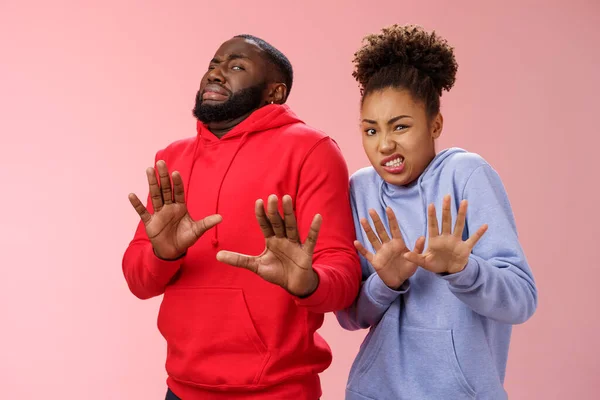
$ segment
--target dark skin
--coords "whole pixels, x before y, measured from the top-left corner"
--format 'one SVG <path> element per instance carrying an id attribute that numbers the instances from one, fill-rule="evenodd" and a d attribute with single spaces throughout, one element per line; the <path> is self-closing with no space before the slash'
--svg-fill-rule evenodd
<path id="1" fill-rule="evenodd" d="M 263 93 L 263 104 L 275 103 L 280 104 L 284 103 L 287 97 L 287 88 L 280 73 L 267 60 L 262 49 L 252 41 L 242 38 L 234 38 L 223 43 L 217 51 L 210 63 L 207 71 L 200 82 L 200 92 L 204 91 L 208 85 L 219 85 L 231 93 L 235 93 L 239 91 L 267 81 L 267 87 Z M 252 112 L 231 120 L 209 123 L 207 127 L 216 136 L 220 138 L 248 117 Z M 216 104 L 228 99 L 206 100 L 206 102 Z"/>
<path id="2" fill-rule="evenodd" d="M 257 200 L 255 207 L 255 216 L 265 239 L 265 250 L 258 256 L 245 255 L 221 250 L 217 255 L 218 260 L 232 266 L 248 269 L 267 281 L 280 286 L 294 296 L 307 297 L 316 291 L 319 281 L 318 276 L 312 267 L 312 258 L 321 224 L 321 215 L 315 215 L 306 239 L 303 243 L 298 232 L 291 196 L 285 195 L 282 200 L 283 217 L 278 210 L 279 199 L 274 195 L 270 195 L 266 208 L 262 200 Z M 223 221 L 221 215 L 212 215 L 195 221 L 188 212 L 182 178 L 177 171 L 170 174 L 165 162 L 161 160 L 157 162 L 158 180 L 154 168 L 150 167 L 146 171 L 154 214 L 150 213 L 136 195 L 131 193 L 128 198 L 142 220 L 156 256 L 165 260 L 174 260 L 183 257 L 189 248 L 207 231 Z M 275 68 L 267 62 L 261 50 L 254 42 L 241 38 L 234 38 L 224 43 L 217 51 L 200 85 L 201 94 L 208 87 L 214 94 L 207 94 L 203 101 L 216 103 L 226 101 L 229 95 L 267 81 L 263 96 L 263 104 L 284 103 L 287 97 L 287 88 Z M 232 120 L 210 123 L 207 128 L 220 138 L 249 116 L 252 112 Z"/>

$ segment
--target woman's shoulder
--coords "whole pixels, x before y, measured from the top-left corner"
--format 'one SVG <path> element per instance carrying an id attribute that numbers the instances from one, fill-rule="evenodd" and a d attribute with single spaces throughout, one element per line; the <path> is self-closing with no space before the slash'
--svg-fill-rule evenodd
<path id="1" fill-rule="evenodd" d="M 450 148 L 441 152 L 436 158 L 443 157 L 440 163 L 439 173 L 446 171 L 459 180 L 466 180 L 477 170 L 483 168 L 488 169 L 492 169 L 490 163 L 481 155 L 477 153 L 458 148 Z"/>
<path id="2" fill-rule="evenodd" d="M 450 167 L 468 169 L 475 169 L 481 166 L 486 165 L 490 165 L 484 157 L 477 153 L 454 147 L 442 151 L 438 156 L 442 155 L 447 152 L 448 156 L 445 159 L 445 164 Z"/>
<path id="3" fill-rule="evenodd" d="M 364 188 L 368 187 L 375 186 L 380 182 L 381 178 L 372 166 L 368 166 L 360 169 L 351 175 L 350 180 L 350 184 L 351 188 Z"/>

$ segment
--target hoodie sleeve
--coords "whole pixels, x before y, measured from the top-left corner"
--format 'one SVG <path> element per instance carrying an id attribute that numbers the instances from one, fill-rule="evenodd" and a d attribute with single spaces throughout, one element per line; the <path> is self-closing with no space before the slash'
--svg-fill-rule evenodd
<path id="1" fill-rule="evenodd" d="M 134 295 L 141 299 L 148 299 L 163 294 L 166 287 L 174 277 L 182 264 L 185 257 L 172 261 L 166 261 L 159 258 L 154 254 L 153 248 L 147 236 L 143 222 L 140 220 L 133 238 L 125 252 L 122 263 L 122 267 L 125 278 L 129 288 Z M 146 206 L 148 211 L 152 214 L 153 210 L 149 195 Z M 161 155 L 159 151 L 155 158 L 155 163 L 160 159 Z"/>
<path id="2" fill-rule="evenodd" d="M 343 328 L 350 331 L 368 328 L 377 324 L 381 319 L 392 303 L 401 295 L 409 291 L 411 281 L 407 280 L 400 288 L 400 290 L 394 290 L 390 288 L 385 284 L 363 256 L 359 254 L 362 271 L 362 277 L 363 281 L 361 285 L 359 294 L 351 306 L 343 310 L 336 311 L 335 314 L 338 321 Z M 356 231 L 360 230 L 359 217 L 356 207 L 352 179 L 351 182 L 350 192 L 351 198 L 351 205 Z"/>
<path id="3" fill-rule="evenodd" d="M 480 315 L 508 324 L 516 324 L 523 323 L 532 316 L 537 306 L 537 291 L 533 276 L 523 251 L 519 242 L 514 218 L 505 189 L 499 176 L 493 168 L 486 164 L 475 169 L 467 181 L 462 197 L 469 202 L 466 220 L 466 230 L 470 233 L 474 232 L 482 225 L 487 223 L 490 227 L 474 248 L 465 269 L 459 273 L 443 276 L 455 296 Z"/>
<path id="4" fill-rule="evenodd" d="M 319 277 L 318 289 L 309 297 L 295 300 L 299 306 L 303 306 L 316 313 L 323 313 L 343 309 L 351 305 L 358 292 L 361 276 L 361 271 L 358 255 L 353 245 L 354 237 L 354 226 L 349 201 L 347 165 L 338 147 L 332 139 L 327 137 L 320 140 L 307 155 L 301 169 L 297 196 L 295 206 L 299 230 L 302 240 L 306 237 L 315 214 L 320 214 L 323 219 L 313 258 L 313 267 Z"/>
<path id="5" fill-rule="evenodd" d="M 373 273 L 362 282 L 359 294 L 354 303 L 349 307 L 343 310 L 335 312 L 336 317 L 342 328 L 351 331 L 368 328 L 377 324 L 381 319 L 392 303 L 401 295 L 408 292 L 410 288 L 410 281 L 408 280 L 402 285 L 398 291 L 391 289 L 382 281 L 377 273 Z"/>

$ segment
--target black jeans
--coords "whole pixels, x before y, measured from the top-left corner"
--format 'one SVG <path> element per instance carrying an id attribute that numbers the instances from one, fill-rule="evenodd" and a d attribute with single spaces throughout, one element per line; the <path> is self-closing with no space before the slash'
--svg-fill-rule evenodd
<path id="1" fill-rule="evenodd" d="M 169 388 L 168 390 L 165 399 L 166 400 L 182 400 L 174 394 Z"/>

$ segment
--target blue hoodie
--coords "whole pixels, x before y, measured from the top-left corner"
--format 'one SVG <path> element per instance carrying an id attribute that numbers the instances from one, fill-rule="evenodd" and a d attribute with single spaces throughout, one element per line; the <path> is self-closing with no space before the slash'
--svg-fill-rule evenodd
<path id="1" fill-rule="evenodd" d="M 506 399 L 507 395 L 503 387 L 512 325 L 522 323 L 533 314 L 537 306 L 537 292 L 533 276 L 519 242 L 513 214 L 502 182 L 495 170 L 479 155 L 456 148 L 441 151 L 416 181 L 407 186 L 396 186 L 386 183 L 371 166 L 360 170 L 351 177 L 351 200 L 357 238 L 369 251 L 374 252 L 359 222 L 360 218 L 369 218 L 368 209 L 375 209 L 390 232 L 385 210 L 389 205 L 396 214 L 405 243 L 411 250 L 419 236 L 427 236 L 427 205 L 434 202 L 440 222 L 442 199 L 447 193 L 452 196 L 453 225 L 460 200 L 465 199 L 469 201 L 464 238 L 487 222 L 489 229 L 475 247 L 464 270 L 455 274 L 442 276 L 421 268 L 397 291 L 388 288 L 368 262 L 361 256 L 363 283 L 357 299 L 350 308 L 336 313 L 339 323 L 347 330 L 370 328 L 351 369 L 346 392 L 346 400 Z"/>

